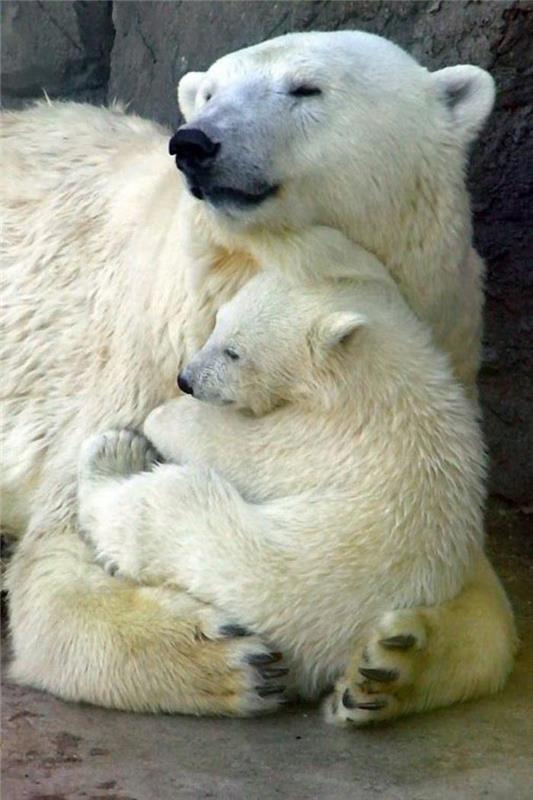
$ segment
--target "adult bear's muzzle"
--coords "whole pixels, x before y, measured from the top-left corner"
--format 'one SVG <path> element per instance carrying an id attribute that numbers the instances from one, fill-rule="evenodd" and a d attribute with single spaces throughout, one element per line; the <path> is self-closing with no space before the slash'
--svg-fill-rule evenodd
<path id="1" fill-rule="evenodd" d="M 223 145 L 197 127 L 188 127 L 184 125 L 176 132 L 169 142 L 169 154 L 175 158 L 177 168 L 184 174 L 189 190 L 197 199 L 206 200 L 215 206 L 228 205 L 244 207 L 258 205 L 277 192 L 277 185 L 270 185 L 254 176 L 243 182 L 243 186 L 234 186 L 236 169 L 231 169 L 231 162 L 228 176 L 228 158 L 219 160 L 218 155 Z M 241 181 L 246 172 L 241 166 L 237 173 Z"/>
<path id="2" fill-rule="evenodd" d="M 216 156 L 220 148 L 220 143 L 214 141 L 200 129 L 181 127 L 169 141 L 169 153 L 175 157 L 177 167 L 189 177 L 194 177 L 201 170 L 205 170 Z"/>

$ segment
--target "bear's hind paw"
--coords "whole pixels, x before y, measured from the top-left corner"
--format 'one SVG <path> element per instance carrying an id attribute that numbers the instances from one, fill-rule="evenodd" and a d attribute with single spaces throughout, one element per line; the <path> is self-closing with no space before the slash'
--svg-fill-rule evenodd
<path id="1" fill-rule="evenodd" d="M 362 726 L 399 716 L 417 709 L 417 677 L 426 662 L 425 655 L 427 640 L 426 626 L 418 612 L 407 610 L 387 612 L 362 640 L 345 675 L 337 682 L 334 692 L 325 699 L 324 708 L 326 720 L 334 724 Z"/>

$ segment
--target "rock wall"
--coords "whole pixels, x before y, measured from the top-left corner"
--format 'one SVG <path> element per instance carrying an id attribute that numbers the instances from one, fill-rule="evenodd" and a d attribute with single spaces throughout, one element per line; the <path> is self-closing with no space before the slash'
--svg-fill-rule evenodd
<path id="1" fill-rule="evenodd" d="M 133 110 L 174 127 L 180 122 L 174 93 L 180 76 L 190 69 L 205 69 L 214 59 L 227 52 L 288 31 L 301 30 L 363 29 L 383 35 L 403 46 L 431 70 L 458 63 L 474 63 L 491 71 L 498 85 L 497 107 L 473 154 L 469 178 L 474 200 L 476 243 L 488 264 L 485 355 L 480 379 L 486 426 L 492 460 L 491 492 L 510 502 L 526 505 L 533 500 L 532 449 L 533 299 L 532 283 L 533 223 L 531 208 L 533 173 L 533 140 L 531 132 L 533 97 L 533 4 L 526 2 L 464 2 L 452 0 L 421 2 L 196 2 L 8 2 L 2 4 L 2 56 L 4 105 L 19 106 L 45 89 L 49 95 L 99 102 L 115 98 L 129 101 Z"/>
<path id="2" fill-rule="evenodd" d="M 56 96 L 98 103 L 105 102 L 109 78 L 111 52 L 114 36 L 112 17 L 112 2 L 13 2 L 8 1 L 1 4 L 1 29 L 2 99 L 4 107 L 20 107 L 31 98 L 42 97 L 43 89 L 52 97 Z"/>

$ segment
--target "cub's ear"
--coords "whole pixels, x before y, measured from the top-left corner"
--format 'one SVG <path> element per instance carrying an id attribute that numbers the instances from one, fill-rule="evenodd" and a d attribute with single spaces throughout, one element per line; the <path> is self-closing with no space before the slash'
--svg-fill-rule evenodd
<path id="1" fill-rule="evenodd" d="M 194 111 L 195 102 L 198 89 L 202 80 L 206 73 L 204 72 L 189 72 L 183 76 L 179 82 L 177 90 L 178 102 L 180 110 L 184 117 L 186 122 L 188 122 Z"/>
<path id="2" fill-rule="evenodd" d="M 471 142 L 475 139 L 493 108 L 495 96 L 495 82 L 489 73 L 478 67 L 470 65 L 460 65 L 443 69 L 432 73 L 433 82 L 442 101 L 450 110 L 458 132 L 465 143 Z"/>
<path id="3" fill-rule="evenodd" d="M 366 320 L 362 315 L 351 312 L 333 312 L 320 320 L 315 326 L 310 337 L 310 342 L 313 349 L 316 350 L 326 351 L 336 347 L 348 344 L 360 329 L 366 325 Z"/>

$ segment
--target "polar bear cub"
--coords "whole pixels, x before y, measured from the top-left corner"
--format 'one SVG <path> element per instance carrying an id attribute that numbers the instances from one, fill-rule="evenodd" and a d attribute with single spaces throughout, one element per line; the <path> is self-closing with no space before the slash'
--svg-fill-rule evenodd
<path id="1" fill-rule="evenodd" d="M 346 258 L 352 261 L 351 280 L 300 281 L 272 272 L 258 274 L 219 310 L 213 334 L 179 376 L 180 387 L 190 395 L 163 405 L 148 417 L 144 431 L 164 457 L 177 463 L 153 466 L 157 458 L 147 441 L 134 435 L 110 432 L 88 440 L 80 464 L 79 509 L 81 527 L 93 541 L 100 559 L 121 575 L 140 582 L 175 582 L 234 616 L 242 624 L 267 636 L 286 656 L 291 672 L 290 688 L 310 697 L 327 688 L 352 663 L 327 706 L 330 719 L 362 723 L 450 702 L 500 686 L 511 666 L 514 639 L 512 619 L 504 596 L 485 563 L 482 548 L 482 512 L 485 457 L 475 413 L 451 371 L 448 359 L 435 348 L 429 330 L 409 309 L 391 278 L 372 256 L 345 240 Z M 467 584 L 489 582 L 487 619 L 479 623 L 479 599 L 469 616 L 468 600 L 456 614 L 447 605 Z M 414 608 L 436 604 L 450 631 L 441 631 Z M 480 665 L 471 655 L 485 635 L 484 626 L 490 628 L 491 650 Z M 371 652 L 362 647 L 369 625 L 378 621 L 381 637 Z M 456 653 L 449 645 L 452 632 L 457 642 L 464 630 L 465 653 Z M 456 670 L 458 657 L 469 665 Z"/>

